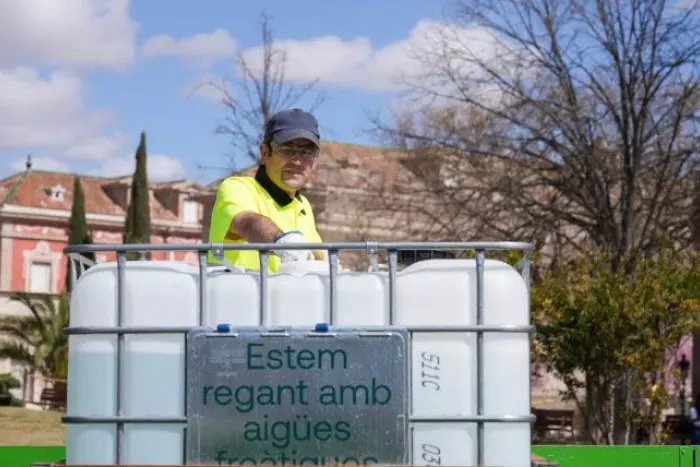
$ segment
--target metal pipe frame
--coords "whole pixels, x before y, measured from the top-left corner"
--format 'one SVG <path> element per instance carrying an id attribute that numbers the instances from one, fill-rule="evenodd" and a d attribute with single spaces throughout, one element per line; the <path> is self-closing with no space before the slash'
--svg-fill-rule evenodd
<path id="1" fill-rule="evenodd" d="M 472 422 L 477 424 L 477 465 L 483 465 L 485 452 L 484 438 L 484 423 L 534 423 L 534 414 L 491 416 L 484 415 L 484 333 L 522 333 L 530 335 L 536 330 L 534 325 L 484 325 L 484 270 L 487 251 L 522 251 L 525 255 L 519 266 L 530 297 L 530 264 L 533 247 L 530 243 L 518 242 L 350 242 L 346 243 L 254 244 L 106 244 L 70 245 L 63 250 L 72 262 L 71 273 L 72 290 L 78 279 L 78 272 L 93 264 L 80 255 L 86 253 L 117 252 L 117 327 L 68 327 L 63 331 L 68 335 L 117 335 L 116 389 L 116 417 L 64 416 L 62 422 L 68 424 L 116 424 L 116 464 L 123 464 L 123 426 L 128 423 L 151 424 L 184 423 L 188 422 L 186 397 L 183 417 L 124 417 L 121 383 L 124 337 L 128 334 L 183 334 L 187 350 L 187 333 L 194 327 L 158 327 L 148 326 L 134 327 L 124 326 L 126 296 L 125 281 L 127 252 L 179 251 L 198 252 L 199 269 L 198 326 L 202 326 L 206 307 L 207 257 L 209 251 L 222 252 L 232 250 L 243 251 L 258 250 L 260 258 L 260 271 L 251 271 L 260 275 L 260 325 L 264 326 L 267 315 L 268 270 L 269 256 L 273 250 L 328 250 L 329 275 L 329 325 L 333 326 L 337 304 L 337 292 L 338 254 L 340 250 L 365 251 L 375 262 L 380 249 L 388 252 L 389 325 L 395 325 L 397 282 L 397 251 L 405 250 L 474 250 L 476 254 L 476 325 L 406 326 L 410 336 L 411 354 L 414 333 L 476 333 L 477 415 L 450 417 L 421 417 L 413 415 L 413 395 L 409 395 L 411 402 L 411 434 L 415 422 L 456 423 Z M 413 448 L 409 453 L 409 464 L 413 463 Z M 187 462 L 184 448 L 183 465 Z M 186 446 L 186 436 L 182 444 Z"/>

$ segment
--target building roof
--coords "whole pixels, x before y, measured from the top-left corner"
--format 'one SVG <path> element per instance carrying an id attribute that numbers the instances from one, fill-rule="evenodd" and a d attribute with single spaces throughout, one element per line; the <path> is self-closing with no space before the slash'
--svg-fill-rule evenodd
<path id="1" fill-rule="evenodd" d="M 120 203 L 120 199 L 127 200 L 130 187 L 131 177 L 104 177 L 38 170 L 31 170 L 24 180 L 20 182 L 11 198 L 5 201 L 5 204 L 33 208 L 40 208 L 62 210 L 70 210 L 73 202 L 73 183 L 76 176 L 80 177 L 85 197 L 86 214 L 92 214 L 125 216 L 127 203 Z M 193 182 L 179 180 L 171 182 L 163 182 L 151 184 L 151 218 L 158 220 L 178 220 L 177 216 L 160 201 L 156 195 L 160 191 L 167 189 L 188 192 L 198 189 L 199 185 Z M 14 185 L 21 180 L 23 173 L 19 173 L 10 177 L 0 180 L 0 194 L 3 200 Z"/>
<path id="2" fill-rule="evenodd" d="M 20 183 L 11 199 L 6 200 L 4 204 L 9 204 L 27 207 L 70 210 L 73 198 L 73 184 L 74 174 L 32 170 L 27 175 L 26 179 Z M 86 212 L 97 214 L 108 214 L 119 215 L 123 213 L 108 197 L 101 189 L 101 184 L 106 183 L 111 179 L 92 177 L 83 177 L 82 182 L 86 204 Z M 0 186 L 5 192 L 9 192 L 13 185 L 19 181 L 22 175 L 21 173 L 7 178 L 0 181 Z M 61 185 L 66 190 L 63 199 L 52 199 L 50 195 L 50 189 Z"/>

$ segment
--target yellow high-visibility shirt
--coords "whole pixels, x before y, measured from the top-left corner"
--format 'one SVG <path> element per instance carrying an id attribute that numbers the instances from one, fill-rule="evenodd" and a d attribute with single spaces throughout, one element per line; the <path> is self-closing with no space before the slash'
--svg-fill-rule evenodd
<path id="1" fill-rule="evenodd" d="M 250 211 L 269 217 L 283 232 L 300 231 L 308 243 L 321 243 L 322 239 L 318 233 L 311 205 L 305 197 L 299 194 L 293 198 L 272 182 L 261 165 L 254 177 L 234 176 L 226 178 L 219 187 L 212 211 L 209 236 L 209 242 L 226 244 L 235 243 L 246 244 L 246 240 L 230 231 L 231 222 L 238 213 Z M 224 251 L 224 258 L 233 265 L 256 271 L 260 270 L 259 255 L 258 251 L 231 251 Z M 280 259 L 275 254 L 269 254 L 269 272 L 279 271 Z M 211 264 L 220 264 L 210 250 L 207 261 Z"/>

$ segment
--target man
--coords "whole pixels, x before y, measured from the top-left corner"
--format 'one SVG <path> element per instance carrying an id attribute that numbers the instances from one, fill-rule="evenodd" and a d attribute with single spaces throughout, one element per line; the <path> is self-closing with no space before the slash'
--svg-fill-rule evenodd
<path id="1" fill-rule="evenodd" d="M 317 121 L 313 115 L 300 109 L 283 110 L 271 117 L 265 127 L 263 141 L 260 146 L 261 162 L 254 177 L 231 176 L 225 179 L 219 187 L 212 213 L 209 238 L 209 243 L 318 243 L 322 241 L 316 227 L 312 208 L 308 200 L 298 192 L 311 178 L 320 149 L 320 138 Z M 321 259 L 325 257 L 324 251 L 293 250 L 276 250 L 269 257 L 269 272 L 278 272 L 281 262 Z M 240 266 L 248 270 L 259 270 L 259 252 L 252 251 L 226 251 L 223 256 L 231 265 Z M 219 263 L 210 251 L 209 263 Z"/>

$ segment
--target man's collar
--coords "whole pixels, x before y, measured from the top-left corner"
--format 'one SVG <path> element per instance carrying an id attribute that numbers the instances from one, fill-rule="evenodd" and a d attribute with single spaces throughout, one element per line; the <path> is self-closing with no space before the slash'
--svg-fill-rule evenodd
<path id="1" fill-rule="evenodd" d="M 276 203 L 282 207 L 289 205 L 294 199 L 286 192 L 274 183 L 269 177 L 265 169 L 264 165 L 260 164 L 255 175 L 255 180 L 266 190 Z M 300 199 L 300 195 L 298 191 L 295 195 L 296 199 Z"/>

